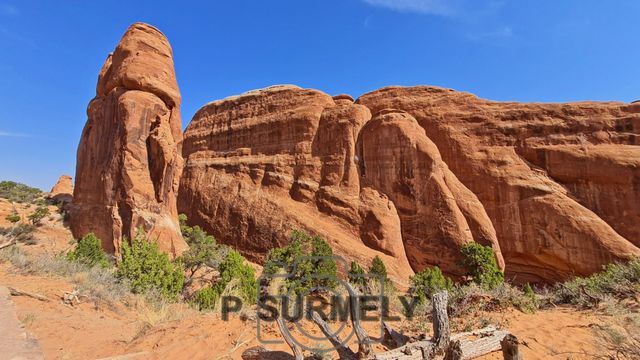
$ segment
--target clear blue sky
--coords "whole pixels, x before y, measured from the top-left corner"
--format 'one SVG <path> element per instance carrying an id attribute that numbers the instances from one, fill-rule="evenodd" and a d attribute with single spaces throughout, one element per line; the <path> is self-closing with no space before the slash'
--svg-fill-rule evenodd
<path id="1" fill-rule="evenodd" d="M 629 101 L 640 99 L 640 1 L 566 0 L 387 0 L 185 1 L 181 4 L 166 1 L 52 1 L 0 0 L 0 178 L 20 181 L 48 190 L 60 174 L 75 175 L 75 154 L 82 128 L 86 120 L 85 107 L 95 93 L 97 74 L 106 56 L 114 47 L 130 23 L 142 21 L 155 25 L 167 35 L 173 46 L 178 80 L 183 99 L 182 116 L 185 128 L 197 109 L 209 101 L 274 84 L 290 83 L 319 89 L 331 94 L 348 93 L 354 97 L 382 86 L 428 84 L 468 91 L 485 98 L 500 100 L 559 102 L 579 100 L 616 100 Z"/>

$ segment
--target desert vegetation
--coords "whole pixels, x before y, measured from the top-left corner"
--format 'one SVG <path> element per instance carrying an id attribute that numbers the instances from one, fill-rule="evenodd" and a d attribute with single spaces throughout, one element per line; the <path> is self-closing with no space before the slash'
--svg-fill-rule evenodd
<path id="1" fill-rule="evenodd" d="M 191 248 L 180 257 L 172 260 L 140 230 L 135 238 L 122 243 L 122 255 L 116 260 L 104 252 L 100 240 L 93 234 L 89 234 L 75 243 L 69 251 L 55 255 L 28 256 L 15 245 L 0 251 L 0 261 L 10 263 L 24 274 L 48 274 L 67 277 L 76 283 L 77 293 L 96 302 L 140 304 L 130 299 L 138 297 L 155 309 L 170 303 L 183 303 L 203 311 L 219 309 L 222 295 L 232 295 L 242 299 L 245 306 L 251 306 L 257 298 L 259 289 L 254 268 L 236 251 L 220 243 L 199 227 L 187 225 L 187 218 L 181 215 L 181 232 Z M 468 331 L 488 325 L 489 321 L 474 314 L 514 309 L 528 313 L 564 306 L 605 313 L 616 317 L 618 325 L 604 325 L 593 328 L 607 353 L 617 353 L 620 358 L 636 356 L 639 318 L 630 310 L 640 293 L 640 260 L 607 265 L 602 271 L 587 277 L 576 277 L 568 281 L 549 286 L 525 284 L 517 286 L 505 282 L 490 248 L 475 243 L 462 248 L 460 265 L 468 275 L 455 282 L 436 267 L 428 268 L 412 276 L 406 295 L 417 298 L 419 305 L 411 322 L 398 330 L 402 332 L 429 331 L 425 327 L 432 322 L 432 296 L 444 290 L 448 291 L 447 310 L 451 319 L 452 331 Z M 299 231 L 293 231 L 288 245 L 271 251 L 264 269 L 264 275 L 285 275 L 284 289 L 302 294 L 316 287 L 336 287 L 335 278 L 344 276 L 361 293 L 372 293 L 376 290 L 365 279 L 366 275 L 380 277 L 393 294 L 403 295 L 402 291 L 396 290 L 388 276 L 386 266 L 380 257 L 374 257 L 367 270 L 355 262 L 351 262 L 343 275 L 339 274 L 336 262 L 330 258 L 334 252 L 324 239 Z M 18 222 L 11 230 L 14 237 L 24 239 L 37 228 L 34 224 Z M 402 311 L 397 304 L 392 304 L 392 313 Z"/>
<path id="2" fill-rule="evenodd" d="M 42 196 L 43 192 L 39 189 L 28 186 L 24 184 L 12 181 L 0 181 L 0 198 L 4 198 L 12 202 L 21 203 L 31 203 Z"/>

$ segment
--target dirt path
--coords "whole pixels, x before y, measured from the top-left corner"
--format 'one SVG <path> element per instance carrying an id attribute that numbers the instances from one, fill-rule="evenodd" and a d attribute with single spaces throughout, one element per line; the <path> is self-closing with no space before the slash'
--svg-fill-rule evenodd
<path id="1" fill-rule="evenodd" d="M 20 360 L 45 359 L 37 339 L 28 334 L 17 317 L 15 306 L 11 299 L 9 290 L 5 287 L 0 287 L 0 359 L 15 360 Z"/>

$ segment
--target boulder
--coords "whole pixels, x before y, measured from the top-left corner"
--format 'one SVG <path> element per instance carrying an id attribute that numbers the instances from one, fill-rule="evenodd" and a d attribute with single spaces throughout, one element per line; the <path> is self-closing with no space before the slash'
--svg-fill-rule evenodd
<path id="1" fill-rule="evenodd" d="M 144 228 L 151 239 L 158 242 L 162 250 L 175 256 L 185 249 L 186 245 L 181 236 L 177 218 L 176 198 L 183 165 L 181 154 L 182 133 L 180 115 L 180 96 L 176 80 L 170 43 L 158 29 L 146 24 L 136 23 L 127 30 L 113 53 L 109 55 L 99 75 L 96 96 L 89 104 L 87 111 L 88 119 L 83 131 L 77 154 L 76 180 L 70 224 L 74 237 L 79 238 L 92 231 L 101 239 L 106 250 L 118 254 L 122 239 L 134 237 L 137 227 Z"/>

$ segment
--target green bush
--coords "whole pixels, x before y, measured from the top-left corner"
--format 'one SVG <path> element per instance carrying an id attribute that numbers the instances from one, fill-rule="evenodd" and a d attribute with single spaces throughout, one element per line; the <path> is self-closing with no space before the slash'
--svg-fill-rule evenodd
<path id="1" fill-rule="evenodd" d="M 290 244 L 284 247 L 274 249 L 270 251 L 264 269 L 264 273 L 268 275 L 272 275 L 282 271 L 290 276 L 287 280 L 287 289 L 292 290 L 299 294 L 304 293 L 313 288 L 333 288 L 336 286 L 337 272 L 337 265 L 333 257 L 333 253 L 331 248 L 326 241 L 317 236 L 312 237 L 303 232 L 297 230 L 292 232 Z"/>
<path id="2" fill-rule="evenodd" d="M 43 206 L 38 206 L 33 213 L 28 216 L 28 218 L 32 223 L 34 225 L 38 225 L 42 222 L 41 221 L 45 216 L 49 215 L 49 210 L 47 206 Z"/>
<path id="3" fill-rule="evenodd" d="M 376 255 L 372 261 L 371 268 L 370 266 L 369 273 L 371 275 L 377 276 L 387 281 L 389 281 L 387 272 L 386 267 L 384 263 L 380 257 Z"/>
<path id="4" fill-rule="evenodd" d="M 209 285 L 197 291 L 193 296 L 191 303 L 194 306 L 199 310 L 213 310 L 220 296 L 220 292 Z"/>
<path id="5" fill-rule="evenodd" d="M 461 250 L 462 256 L 461 266 L 465 268 L 475 283 L 487 289 L 494 289 L 504 282 L 504 274 L 500 271 L 495 258 L 493 250 L 490 246 L 486 246 L 476 243 L 469 243 L 462 246 Z"/>
<path id="6" fill-rule="evenodd" d="M 213 309 L 229 284 L 233 282 L 238 283 L 238 291 L 237 295 L 241 297 L 245 303 L 252 304 L 256 302 L 257 296 L 257 283 L 253 269 L 237 251 L 231 250 L 226 256 L 219 266 L 220 276 L 219 280 L 212 286 L 207 286 L 197 291 L 193 296 L 190 302 L 200 310 L 208 310 Z"/>
<path id="7" fill-rule="evenodd" d="M 220 275 L 220 279 L 215 285 L 219 292 L 221 294 L 229 283 L 236 278 L 240 284 L 240 295 L 245 302 L 253 304 L 257 298 L 257 283 L 253 269 L 240 254 L 240 253 L 232 249 L 227 255 L 219 267 Z"/>
<path id="8" fill-rule="evenodd" d="M 14 210 L 13 212 L 5 217 L 6 220 L 14 224 L 20 221 L 21 219 L 20 215 Z"/>
<path id="9" fill-rule="evenodd" d="M 350 265 L 350 268 L 348 276 L 348 281 L 352 284 L 358 286 L 364 286 L 366 283 L 366 278 L 364 277 L 365 273 L 364 269 L 358 264 L 354 261 L 352 261 Z"/>
<path id="10" fill-rule="evenodd" d="M 173 264 L 169 259 L 168 255 L 160 251 L 157 243 L 148 240 L 143 230 L 139 229 L 137 234 L 130 245 L 126 239 L 122 242 L 121 259 L 117 272 L 118 278 L 125 278 L 129 280 L 133 292 L 139 293 L 151 290 L 158 290 L 166 299 L 175 300 L 182 289 L 184 284 L 184 273 L 182 268 L 178 265 Z"/>
<path id="11" fill-rule="evenodd" d="M 11 181 L 0 181 L 0 198 L 4 198 L 8 200 L 13 202 L 24 203 L 30 203 L 42 195 L 42 191 L 39 189 L 30 187 L 24 184 L 19 183 Z"/>
<path id="12" fill-rule="evenodd" d="M 588 277 L 577 277 L 567 282 L 555 285 L 552 291 L 553 295 L 552 302 L 559 303 L 571 304 L 586 308 L 592 307 L 603 301 L 608 297 L 619 298 L 617 299 L 632 298 L 640 293 L 640 259 L 635 259 L 625 264 L 610 264 L 604 267 L 603 271 L 594 274 Z"/>
<path id="13" fill-rule="evenodd" d="M 78 242 L 74 250 L 67 253 L 67 260 L 84 264 L 90 267 L 98 266 L 103 268 L 107 268 L 111 266 L 111 263 L 107 255 L 102 248 L 101 240 L 96 237 L 94 233 L 89 233 Z"/>
<path id="14" fill-rule="evenodd" d="M 453 286 L 452 280 L 444 276 L 439 267 L 435 267 L 422 270 L 410 278 L 411 286 L 410 293 L 419 299 L 419 303 L 425 303 L 427 299 L 429 299 L 436 293 L 442 290 L 451 290 Z"/>
<path id="15" fill-rule="evenodd" d="M 23 243 L 27 245 L 33 245 L 37 243 L 33 236 L 33 232 L 35 231 L 36 227 L 30 224 L 18 224 L 14 226 L 9 228 L 0 228 L 0 234 L 9 238 L 14 239 L 18 242 Z"/>
<path id="16" fill-rule="evenodd" d="M 221 261 L 226 255 L 228 251 L 226 247 L 218 245 L 214 237 L 208 234 L 198 226 L 191 227 L 187 225 L 187 216 L 181 213 L 179 217 L 180 222 L 180 226 L 183 237 L 190 247 L 178 260 L 186 270 L 188 274 L 188 282 L 201 267 L 206 266 L 217 269 Z"/>

